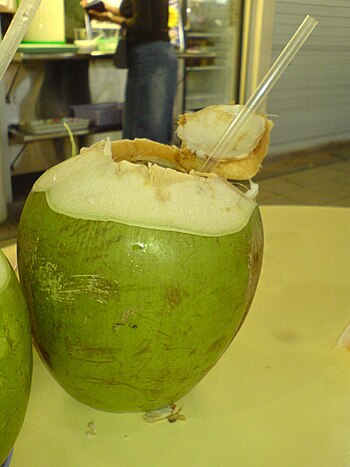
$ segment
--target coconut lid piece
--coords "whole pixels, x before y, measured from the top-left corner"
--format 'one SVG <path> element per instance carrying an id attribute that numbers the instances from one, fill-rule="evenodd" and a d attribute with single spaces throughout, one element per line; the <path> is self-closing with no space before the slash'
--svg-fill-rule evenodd
<path id="1" fill-rule="evenodd" d="M 118 151 L 123 153 L 125 160 L 129 157 L 127 146 L 135 149 L 136 142 L 142 159 L 142 147 L 145 142 L 147 153 L 154 144 L 154 154 L 160 147 L 166 152 L 163 146 L 146 140 L 114 142 L 112 146 L 108 140 L 96 144 L 90 148 L 83 150 L 81 154 L 53 167 L 44 173 L 33 187 L 33 192 L 45 192 L 47 201 L 51 209 L 64 215 L 84 219 L 119 222 L 126 224 L 156 229 L 176 231 L 207 236 L 221 236 L 239 231 L 247 224 L 256 204 L 239 190 L 213 173 L 207 177 L 194 173 L 184 173 L 152 164 L 137 164 L 124 160 L 118 161 Z M 171 152 L 170 146 L 164 146 Z"/>
<path id="2" fill-rule="evenodd" d="M 242 105 L 212 105 L 194 113 L 186 113 L 179 117 L 177 134 L 182 142 L 183 157 L 188 159 L 187 166 L 191 165 L 193 169 L 199 170 L 234 118 L 242 109 Z M 252 178 L 258 171 L 264 158 L 268 152 L 270 131 L 273 125 L 263 114 L 253 114 L 248 119 L 246 123 L 238 134 L 233 140 L 227 152 L 220 155 L 221 159 L 214 172 L 227 179 L 243 180 Z"/>
<path id="3" fill-rule="evenodd" d="M 0 293 L 6 288 L 10 280 L 10 267 L 6 258 L 4 254 L 0 251 Z"/>

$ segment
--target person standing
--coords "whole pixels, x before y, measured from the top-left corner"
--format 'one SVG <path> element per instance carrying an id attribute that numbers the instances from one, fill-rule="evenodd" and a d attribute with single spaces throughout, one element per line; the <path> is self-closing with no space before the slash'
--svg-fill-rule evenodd
<path id="1" fill-rule="evenodd" d="M 89 15 L 101 20 L 108 20 L 125 28 L 128 46 L 128 74 L 126 88 L 123 124 L 123 139 L 146 138 L 165 144 L 171 143 L 173 130 L 173 109 L 177 86 L 177 71 L 178 63 L 174 48 L 170 42 L 168 30 L 168 0 L 123 0 L 118 8 L 104 2 L 105 12 L 100 12 L 89 9 Z M 81 4 L 86 6 L 86 0 L 82 0 Z"/>

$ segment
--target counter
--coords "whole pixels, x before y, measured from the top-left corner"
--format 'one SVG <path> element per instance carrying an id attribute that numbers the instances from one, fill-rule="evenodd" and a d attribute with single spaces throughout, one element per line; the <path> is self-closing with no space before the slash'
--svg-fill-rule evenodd
<path id="1" fill-rule="evenodd" d="M 12 62 L 19 63 L 31 61 L 62 60 L 90 60 L 112 58 L 114 54 L 105 52 L 95 51 L 88 53 L 81 53 L 77 51 L 64 51 L 64 46 L 60 52 L 55 52 L 45 53 L 45 51 L 32 53 L 24 52 L 17 52 L 14 56 Z M 213 52 L 189 51 L 180 51 L 176 54 L 179 59 L 192 59 L 215 58 L 216 54 Z"/>
<path id="2" fill-rule="evenodd" d="M 60 388 L 35 354 L 32 392 L 24 425 L 16 443 L 11 467 L 110 467 L 114 466 L 133 467 L 233 467 L 345 467 L 350 465 L 350 354 L 345 348 L 335 349 L 338 337 L 350 322 L 350 271 L 349 264 L 350 210 L 345 208 L 287 207 L 262 207 L 265 236 L 264 262 L 258 290 L 245 323 L 230 347 L 212 371 L 185 397 L 176 403 L 187 421 L 146 423 L 140 414 L 108 414 L 91 409 L 75 401 Z M 4 250 L 14 261 L 15 247 L 10 246 Z"/>
<path id="3" fill-rule="evenodd" d="M 80 53 L 76 51 L 69 51 L 65 52 L 63 46 L 61 52 L 50 53 L 40 52 L 32 53 L 16 52 L 13 58 L 12 63 L 19 63 L 32 61 L 65 60 L 90 60 L 112 58 L 113 53 L 108 53 L 96 51 L 89 53 Z"/>

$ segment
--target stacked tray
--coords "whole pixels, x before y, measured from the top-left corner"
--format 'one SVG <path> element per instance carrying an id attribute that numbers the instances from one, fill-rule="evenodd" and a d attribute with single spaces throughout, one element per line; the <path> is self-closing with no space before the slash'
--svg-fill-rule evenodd
<path id="1" fill-rule="evenodd" d="M 77 51 L 77 47 L 73 44 L 49 43 L 33 43 L 30 42 L 26 43 L 21 43 L 17 50 L 19 52 L 30 54 L 43 54 L 74 53 Z"/>
<path id="2" fill-rule="evenodd" d="M 72 132 L 78 131 L 85 130 L 89 127 L 90 121 L 89 119 L 73 117 L 69 117 L 65 118 L 54 118 L 20 122 L 18 126 L 19 130 L 32 134 L 39 134 L 37 135 L 52 133 L 57 133 L 66 131 L 64 124 L 65 122 Z"/>

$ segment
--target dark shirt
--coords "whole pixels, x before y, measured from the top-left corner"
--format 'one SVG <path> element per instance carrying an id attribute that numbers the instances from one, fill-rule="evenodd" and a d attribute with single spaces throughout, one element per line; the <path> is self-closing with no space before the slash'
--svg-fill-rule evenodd
<path id="1" fill-rule="evenodd" d="M 126 24 L 127 30 L 127 37 L 131 44 L 139 44 L 157 41 L 169 41 L 168 26 L 168 0 L 123 0 L 120 6 L 120 11 L 121 15 L 127 18 Z"/>

